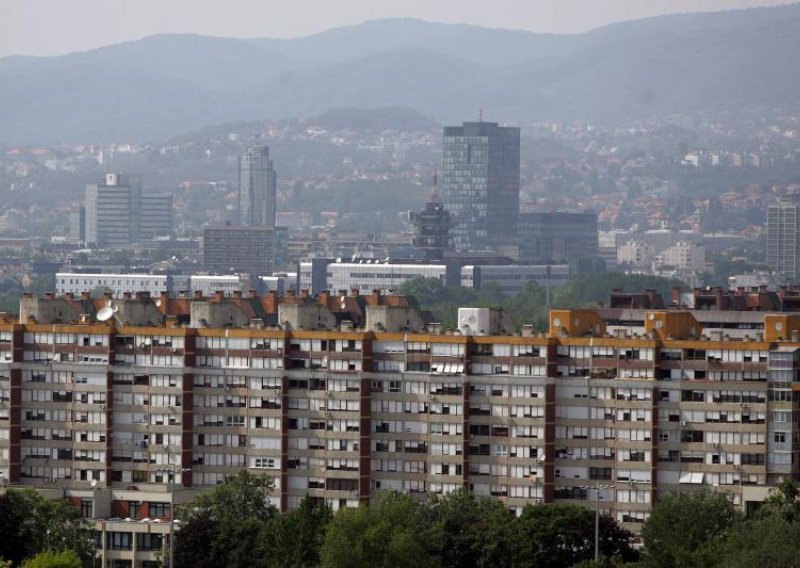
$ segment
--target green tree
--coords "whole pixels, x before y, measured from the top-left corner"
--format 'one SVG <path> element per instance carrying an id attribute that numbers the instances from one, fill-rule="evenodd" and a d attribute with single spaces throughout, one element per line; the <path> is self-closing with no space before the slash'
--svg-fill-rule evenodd
<path id="1" fill-rule="evenodd" d="M 594 556 L 595 515 L 591 509 L 569 505 L 527 505 L 516 522 L 515 530 L 514 566 L 522 568 L 571 566 L 578 563 L 592 560 Z M 617 557 L 625 561 L 635 560 L 638 554 L 632 547 L 633 534 L 620 527 L 616 521 L 609 516 L 603 515 L 600 519 L 600 552 L 603 558 Z"/>
<path id="2" fill-rule="evenodd" d="M 711 568 L 749 568 L 755 566 L 763 566 L 773 568 L 795 568 L 800 566 L 800 549 L 796 546 L 800 539 L 800 524 L 790 521 L 779 515 L 743 522 L 735 526 L 722 538 L 715 539 L 701 548 L 698 552 L 699 566 Z"/>
<path id="3" fill-rule="evenodd" d="M 320 555 L 322 568 L 415 568 L 434 567 L 438 565 L 436 557 L 431 554 L 433 547 L 433 538 L 424 523 L 420 523 L 421 507 L 408 496 L 392 492 L 387 492 L 380 495 L 376 502 L 356 508 L 345 508 L 339 510 L 327 528 Z"/>
<path id="4" fill-rule="evenodd" d="M 436 322 L 440 323 L 447 329 L 457 329 L 457 310 L 461 307 L 486 307 L 502 309 L 512 315 L 515 325 L 519 327 L 524 324 L 533 324 L 537 330 L 545 330 L 547 326 L 546 293 L 544 288 L 531 281 L 517 295 L 509 296 L 503 295 L 495 285 L 488 285 L 478 291 L 458 286 L 452 287 L 445 286 L 438 278 L 417 278 L 404 284 L 400 292 L 409 297 L 412 305 L 424 311 L 429 311 Z"/>
<path id="5" fill-rule="evenodd" d="M 229 566 L 264 566 L 266 561 L 258 555 L 259 538 L 264 527 L 276 514 L 276 509 L 270 504 L 269 499 L 273 486 L 273 481 L 269 477 L 253 475 L 246 470 L 241 471 L 210 492 L 202 494 L 182 510 L 180 515 L 185 523 L 182 527 L 183 538 L 187 538 L 196 543 L 196 538 L 192 538 L 192 531 L 197 527 L 213 538 L 212 542 L 206 544 L 203 548 L 217 562 Z M 176 565 L 179 549 L 181 561 L 196 557 L 196 553 L 176 544 Z M 177 542 L 182 538 L 178 535 Z"/>
<path id="6" fill-rule="evenodd" d="M 219 529 L 217 524 L 209 510 L 200 510 L 191 514 L 181 526 L 181 530 L 176 534 L 174 557 L 176 568 L 214 568 L 225 564 L 218 554 L 215 545 L 219 538 Z"/>
<path id="7" fill-rule="evenodd" d="M 47 551 L 38 554 L 34 557 L 23 562 L 20 568 L 82 568 L 81 558 L 72 550 L 66 550 L 61 552 Z"/>
<path id="8" fill-rule="evenodd" d="M 0 498 L 0 532 L 3 536 L 0 540 L 0 556 L 16 564 L 41 552 L 52 550 L 58 551 L 73 550 L 83 562 L 90 562 L 95 556 L 94 528 L 88 520 L 82 518 L 79 510 L 66 501 L 50 501 L 31 488 L 24 489 L 8 489 Z"/>
<path id="9" fill-rule="evenodd" d="M 443 567 L 462 568 L 495 566 L 500 567 L 512 565 L 510 552 L 513 534 L 512 530 L 513 516 L 510 511 L 497 500 L 487 497 L 478 498 L 471 492 L 464 489 L 459 489 L 445 496 L 432 498 L 426 506 L 426 524 L 430 525 L 439 544 L 437 554 Z"/>
<path id="10" fill-rule="evenodd" d="M 297 568 L 318 566 L 320 562 L 319 554 L 324 538 L 326 528 L 332 517 L 332 511 L 325 502 L 306 497 L 301 502 L 298 508 L 286 514 L 277 516 L 263 528 L 260 540 L 261 553 L 270 568 Z"/>
<path id="11" fill-rule="evenodd" d="M 703 491 L 690 493 L 670 493 L 660 498 L 653 507 L 650 516 L 643 526 L 641 534 L 645 547 L 647 565 L 666 568 L 692 568 L 704 565 L 698 554 L 698 550 L 705 543 L 722 535 L 739 521 L 740 517 L 726 494 Z"/>
<path id="12" fill-rule="evenodd" d="M 786 478 L 776 487 L 772 489 L 760 508 L 757 513 L 757 518 L 764 518 L 775 515 L 779 516 L 790 522 L 797 522 L 800 518 L 800 491 L 794 481 L 790 478 Z"/>
<path id="13" fill-rule="evenodd" d="M 621 289 L 627 292 L 641 292 L 647 289 L 655 289 L 666 303 L 670 302 L 672 287 L 677 286 L 685 288 L 686 284 L 678 280 L 655 276 L 633 274 L 629 275 L 618 272 L 606 272 L 601 274 L 589 275 L 572 275 L 566 285 L 554 292 L 552 305 L 559 308 L 582 307 L 593 307 L 600 303 L 607 303 L 612 289 Z"/>

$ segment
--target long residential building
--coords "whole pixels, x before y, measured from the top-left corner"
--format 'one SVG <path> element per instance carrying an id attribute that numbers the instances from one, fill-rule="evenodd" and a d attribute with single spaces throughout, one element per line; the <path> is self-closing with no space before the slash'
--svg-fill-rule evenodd
<path id="1" fill-rule="evenodd" d="M 527 503 L 594 504 L 635 531 L 647 517 L 653 503 L 663 492 L 707 489 L 726 492 L 738 507 L 754 507 L 779 481 L 798 475 L 798 391 L 800 387 L 800 314 L 762 313 L 762 328 L 749 339 L 726 340 L 721 332 L 708 335 L 691 312 L 679 309 L 645 309 L 636 329 L 612 327 L 598 310 L 551 310 L 548 332 L 536 334 L 526 325 L 519 334 L 502 334 L 490 310 L 463 312 L 461 334 L 447 334 L 434 324 L 427 327 L 401 297 L 374 295 L 367 297 L 286 297 L 277 304 L 279 325 L 264 325 L 251 298 L 129 299 L 84 301 L 52 297 L 22 299 L 20 322 L 5 319 L 0 325 L 0 474 L 7 484 L 34 486 L 46 492 L 59 488 L 97 522 L 104 535 L 103 559 L 132 566 L 155 560 L 153 551 L 133 552 L 131 542 L 160 542 L 165 529 L 121 519 L 170 519 L 172 500 L 185 501 L 243 468 L 275 478 L 274 504 L 284 510 L 295 508 L 306 495 L 326 501 L 335 509 L 365 503 L 384 490 L 404 491 L 420 499 L 466 486 L 479 495 L 495 496 L 517 513 Z M 113 318 L 96 322 L 100 307 L 112 307 Z M 68 308 L 85 311 L 72 322 Z M 265 310 L 275 297 L 258 299 Z M 153 529 L 160 537 L 137 536 Z M 168 492 L 170 482 L 182 489 Z"/>

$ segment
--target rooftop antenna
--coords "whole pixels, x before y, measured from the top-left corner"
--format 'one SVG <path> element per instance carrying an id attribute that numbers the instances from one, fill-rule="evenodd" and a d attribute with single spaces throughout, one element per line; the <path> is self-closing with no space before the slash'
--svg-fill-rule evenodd
<path id="1" fill-rule="evenodd" d="M 479 108 L 479 122 L 482 123 L 483 119 L 483 109 L 481 108 Z"/>

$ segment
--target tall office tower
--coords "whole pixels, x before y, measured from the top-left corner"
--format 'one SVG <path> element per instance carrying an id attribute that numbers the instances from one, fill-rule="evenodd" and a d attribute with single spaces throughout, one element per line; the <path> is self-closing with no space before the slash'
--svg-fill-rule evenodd
<path id="1" fill-rule="evenodd" d="M 539 263 L 550 263 L 599 257 L 597 219 L 597 213 L 589 211 L 585 212 L 533 212 L 520 214 L 518 227 L 519 239 L 519 259 L 524 262 Z"/>
<path id="2" fill-rule="evenodd" d="M 455 249 L 459 251 L 477 251 L 501 248 L 516 243 L 519 210 L 520 170 L 520 129 L 516 127 L 500 127 L 497 123 L 481 122 L 465 122 L 461 127 L 444 127 L 443 177 L 442 182 L 442 203 L 453 219 L 452 237 Z"/>
<path id="3" fill-rule="evenodd" d="M 799 204 L 797 198 L 781 198 L 778 203 L 768 207 L 767 218 L 767 263 L 773 271 L 795 279 L 798 275 L 798 222 Z"/>
<path id="4" fill-rule="evenodd" d="M 240 158 L 239 179 L 239 210 L 240 216 L 239 223 L 244 226 L 266 226 L 274 229 L 276 225 L 276 175 L 272 162 L 269 158 L 269 148 L 265 146 L 253 146 L 246 149 Z"/>
<path id="5" fill-rule="evenodd" d="M 123 245 L 152 239 L 157 236 L 172 235 L 172 196 L 168 194 L 147 194 L 142 192 L 141 176 L 129 176 L 121 174 L 106 174 L 103 184 L 87 184 L 85 195 L 85 239 L 88 245 L 109 246 Z"/>

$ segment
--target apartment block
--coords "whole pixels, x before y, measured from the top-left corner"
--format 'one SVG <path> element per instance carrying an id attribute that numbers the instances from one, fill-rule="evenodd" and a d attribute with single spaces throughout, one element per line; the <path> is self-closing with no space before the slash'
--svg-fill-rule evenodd
<path id="1" fill-rule="evenodd" d="M 35 486 L 46 492 L 60 488 L 105 531 L 103 552 L 127 566 L 150 560 L 148 548 L 165 537 L 164 529 L 134 519 L 170 519 L 172 501 L 186 501 L 243 468 L 275 478 L 274 504 L 284 511 L 296 507 L 305 496 L 327 501 L 335 509 L 365 503 L 384 490 L 400 490 L 421 499 L 461 487 L 496 498 L 518 513 L 526 503 L 567 503 L 599 507 L 631 529 L 638 530 L 660 493 L 704 489 L 726 492 L 738 507 L 752 507 L 785 477 L 797 478 L 800 314 L 760 313 L 762 331 L 747 339 L 726 339 L 721 329 L 705 329 L 690 310 L 642 309 L 634 326 L 616 328 L 597 310 L 552 310 L 547 333 L 536 334 L 526 325 L 519 334 L 485 335 L 477 328 L 453 335 L 414 320 L 403 297 L 375 296 L 286 297 L 278 305 L 280 325 L 265 325 L 248 298 L 194 298 L 156 302 L 145 296 L 113 301 L 115 317 L 99 323 L 92 312 L 109 299 L 91 300 L 86 313 L 69 323 L 53 323 L 64 300 L 54 297 L 23 299 L 24 322 L 5 319 L 0 328 L 0 471 L 6 484 Z M 161 531 L 146 538 L 139 533 Z"/>

